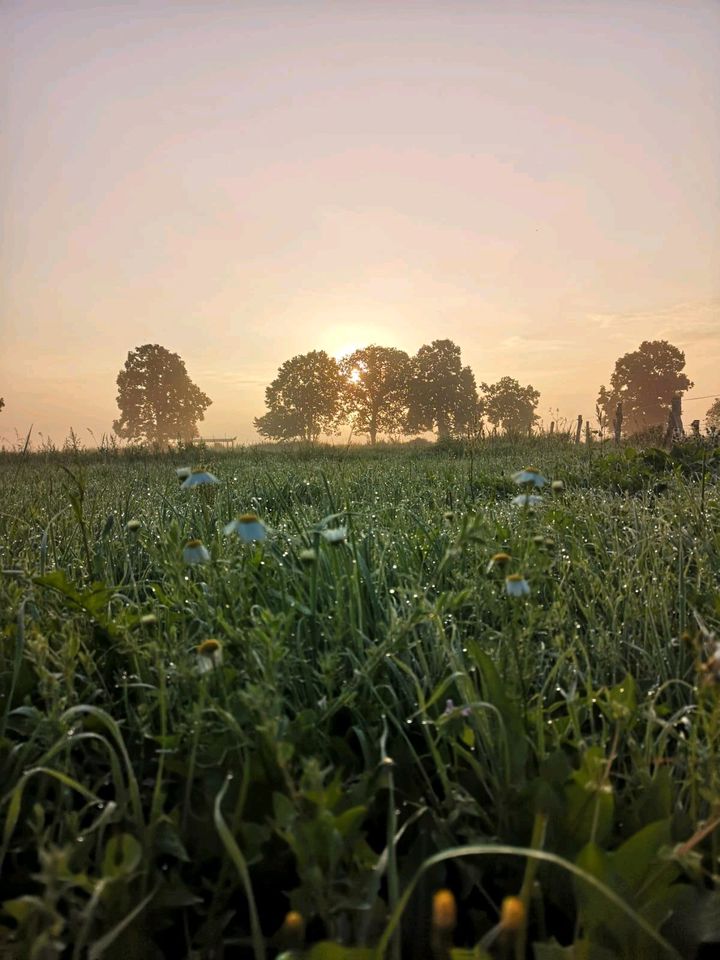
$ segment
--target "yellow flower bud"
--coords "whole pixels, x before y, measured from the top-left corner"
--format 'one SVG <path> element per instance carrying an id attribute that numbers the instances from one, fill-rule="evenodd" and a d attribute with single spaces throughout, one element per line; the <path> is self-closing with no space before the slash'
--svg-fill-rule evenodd
<path id="1" fill-rule="evenodd" d="M 304 919 L 300 912 L 292 910 L 286 914 L 283 926 L 287 932 L 300 933 L 304 930 Z"/>
<path id="2" fill-rule="evenodd" d="M 440 889 L 434 894 L 432 904 L 432 925 L 435 930 L 439 931 L 450 932 L 455 928 L 457 920 L 457 908 L 455 899 L 453 893 L 447 889 Z"/>
<path id="3" fill-rule="evenodd" d="M 286 915 L 279 933 L 278 943 L 285 948 L 290 948 L 294 957 L 296 950 L 301 949 L 305 938 L 305 922 L 301 913 L 295 910 L 291 910 Z M 282 956 L 287 955 L 283 953 Z"/>
<path id="4" fill-rule="evenodd" d="M 503 899 L 501 906 L 500 925 L 502 929 L 510 932 L 514 932 L 520 929 L 524 923 L 525 919 L 525 908 L 521 899 L 515 896 L 508 896 Z"/>

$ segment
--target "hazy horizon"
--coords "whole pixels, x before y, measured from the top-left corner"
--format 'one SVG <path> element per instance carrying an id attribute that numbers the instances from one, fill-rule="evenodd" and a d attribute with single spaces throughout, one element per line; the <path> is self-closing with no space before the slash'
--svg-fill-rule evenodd
<path id="1" fill-rule="evenodd" d="M 720 396 L 720 2 L 502 2 L 168 3 L 8 2 L 0 5 L 2 271 L 0 281 L 0 445 L 30 427 L 60 442 L 71 429 L 109 434 L 117 414 L 115 380 L 131 349 L 155 342 L 182 356 L 191 379 L 213 399 L 200 434 L 258 440 L 251 422 L 264 412 L 264 391 L 285 359 L 316 348 L 336 356 L 372 342 L 413 352 L 437 337 L 455 340 L 479 382 L 511 376 L 540 390 L 539 416 L 593 417 L 598 386 L 608 384 L 615 360 L 647 339 L 667 339 L 685 351 L 692 397 Z M 686 404 L 686 420 L 704 416 L 711 399 Z"/>

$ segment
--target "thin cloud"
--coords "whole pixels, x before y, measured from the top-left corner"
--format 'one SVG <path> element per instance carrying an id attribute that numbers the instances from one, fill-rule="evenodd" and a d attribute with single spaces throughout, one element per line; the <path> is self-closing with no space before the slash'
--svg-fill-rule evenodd
<path id="1" fill-rule="evenodd" d="M 566 350 L 572 349 L 574 345 L 572 341 L 565 339 L 557 339 L 541 337 L 532 337 L 520 335 L 514 335 L 504 339 L 499 344 L 498 349 L 536 353 L 541 353 Z"/>
<path id="2" fill-rule="evenodd" d="M 635 336 L 652 334 L 654 339 L 671 339 L 679 345 L 711 342 L 720 347 L 720 298 L 710 300 L 685 302 L 668 307 L 650 311 L 621 312 L 611 313 L 589 313 L 586 320 L 600 329 L 627 337 L 631 333 Z"/>

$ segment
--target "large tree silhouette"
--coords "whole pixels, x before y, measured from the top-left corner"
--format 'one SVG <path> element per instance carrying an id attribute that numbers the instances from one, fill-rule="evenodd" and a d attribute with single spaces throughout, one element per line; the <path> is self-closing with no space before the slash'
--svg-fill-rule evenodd
<path id="1" fill-rule="evenodd" d="M 259 434 L 270 439 L 285 440 L 299 439 L 315 442 L 322 433 L 332 433 L 343 418 L 344 412 L 341 404 L 343 384 L 338 362 L 324 351 L 314 351 L 288 359 L 279 369 L 277 376 L 266 389 L 266 404 L 269 412 L 253 421 Z"/>
<path id="2" fill-rule="evenodd" d="M 409 432 L 437 429 L 438 440 L 463 432 L 474 421 L 477 405 L 477 394 L 474 376 L 470 368 L 462 366 L 460 349 L 452 340 L 435 340 L 429 345 L 423 345 L 413 359 L 413 374 L 409 386 L 407 427 Z"/>
<path id="3" fill-rule="evenodd" d="M 117 400 L 121 415 L 112 425 L 117 436 L 133 441 L 164 444 L 173 439 L 189 440 L 197 436 L 197 421 L 203 419 L 205 411 L 212 401 L 190 380 L 183 361 L 178 355 L 157 344 L 145 344 L 131 351 L 117 378 L 118 393 Z"/>
<path id="4" fill-rule="evenodd" d="M 499 427 L 506 433 L 528 433 L 538 418 L 535 412 L 541 394 L 530 385 L 523 387 L 516 379 L 506 376 L 493 385 L 482 383 L 480 404 L 483 414 L 495 427 Z"/>
<path id="5" fill-rule="evenodd" d="M 626 433 L 631 434 L 666 422 L 673 396 L 692 388 L 693 384 L 683 371 L 685 364 L 685 355 L 680 349 L 666 341 L 644 341 L 637 350 L 626 354 L 617 360 L 610 382 L 610 390 L 601 385 L 597 405 L 607 422 L 613 422 L 618 403 L 622 402 L 624 428 Z"/>
<path id="6" fill-rule="evenodd" d="M 411 373 L 411 358 L 402 350 L 374 345 L 362 348 L 341 359 L 340 368 L 344 384 L 345 406 L 356 432 L 368 435 L 371 443 L 375 444 L 378 433 L 399 433 L 404 429 L 408 403 L 408 385 Z"/>

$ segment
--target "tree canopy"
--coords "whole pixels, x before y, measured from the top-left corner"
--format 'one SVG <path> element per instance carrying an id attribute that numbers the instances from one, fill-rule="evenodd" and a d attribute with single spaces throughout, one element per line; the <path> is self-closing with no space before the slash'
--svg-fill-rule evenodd
<path id="1" fill-rule="evenodd" d="M 707 426 L 711 429 L 716 430 L 720 430 L 720 398 L 716 398 L 708 410 L 705 416 Z"/>
<path id="2" fill-rule="evenodd" d="M 190 440 L 198 435 L 197 422 L 203 419 L 205 411 L 212 401 L 191 380 L 180 356 L 157 344 L 145 344 L 129 352 L 127 359 L 117 378 L 118 393 L 117 400 L 121 415 L 113 424 L 114 431 L 119 436 L 132 441 L 164 444 L 173 439 Z"/>
<path id="3" fill-rule="evenodd" d="M 482 383 L 480 405 L 483 414 L 491 424 L 509 434 L 528 433 L 539 417 L 535 412 L 541 394 L 530 385 L 522 387 L 516 379 L 506 376 L 494 384 Z"/>
<path id="4" fill-rule="evenodd" d="M 356 350 L 337 361 L 320 350 L 290 358 L 279 368 L 277 376 L 266 390 L 267 413 L 253 421 L 261 436 L 276 440 L 301 439 L 314 442 L 322 433 L 334 433 L 340 424 L 349 420 L 354 431 L 368 436 L 374 444 L 379 435 L 436 431 L 438 439 L 478 432 L 483 412 L 492 423 L 508 432 L 526 432 L 537 420 L 536 409 L 540 394 L 531 386 L 522 386 L 509 376 L 492 385 L 483 384 L 484 396 L 479 401 L 475 377 L 469 366 L 463 366 L 460 347 L 448 338 L 421 346 L 414 358 L 402 350 L 373 344 Z"/>
<path id="5" fill-rule="evenodd" d="M 267 388 L 265 394 L 268 412 L 253 422 L 259 434 L 270 439 L 283 440 L 299 439 L 314 442 L 323 434 L 333 433 L 345 415 L 342 404 L 344 386 L 338 362 L 324 351 L 314 351 L 288 359 L 279 369 L 277 376 Z"/>
<path id="6" fill-rule="evenodd" d="M 375 444 L 378 433 L 396 433 L 404 431 L 408 401 L 408 385 L 412 370 L 410 358 L 406 352 L 393 348 L 372 345 L 355 351 L 340 360 L 340 366 L 345 396 L 345 409 L 356 432 L 368 435 L 371 443 Z"/>
<path id="7" fill-rule="evenodd" d="M 619 402 L 623 405 L 623 421 L 626 433 L 631 434 L 666 422 L 673 396 L 692 388 L 693 384 L 683 371 L 685 364 L 685 355 L 679 348 L 663 340 L 642 342 L 638 349 L 617 359 L 608 390 L 603 384 L 600 389 L 597 406 L 606 422 L 612 422 Z"/>
<path id="8" fill-rule="evenodd" d="M 460 349 L 451 339 L 435 340 L 429 345 L 423 345 L 413 359 L 412 376 L 409 382 L 407 432 L 423 431 L 436 429 L 439 440 L 463 432 L 475 418 L 477 407 L 477 393 L 474 375 L 468 366 L 463 368 Z"/>

